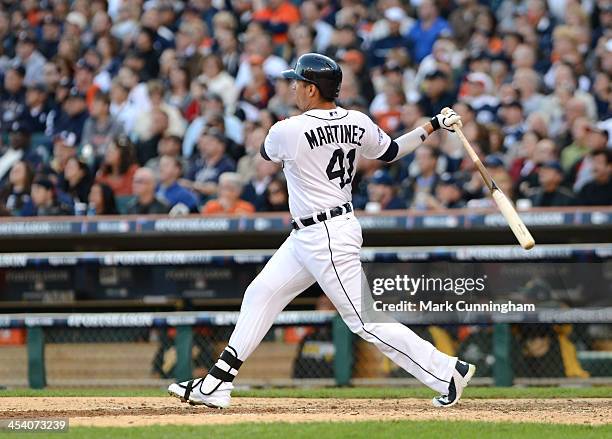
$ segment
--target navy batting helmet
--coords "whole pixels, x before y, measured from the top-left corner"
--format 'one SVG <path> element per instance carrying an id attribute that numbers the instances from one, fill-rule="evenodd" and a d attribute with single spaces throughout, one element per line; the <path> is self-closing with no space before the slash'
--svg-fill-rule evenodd
<path id="1" fill-rule="evenodd" d="M 338 97 L 342 80 L 342 71 L 336 62 L 330 58 L 316 53 L 308 53 L 299 57 L 294 69 L 283 71 L 282 74 L 283 78 L 305 81 L 313 84 L 317 86 L 321 94 L 325 99 L 332 100 Z"/>

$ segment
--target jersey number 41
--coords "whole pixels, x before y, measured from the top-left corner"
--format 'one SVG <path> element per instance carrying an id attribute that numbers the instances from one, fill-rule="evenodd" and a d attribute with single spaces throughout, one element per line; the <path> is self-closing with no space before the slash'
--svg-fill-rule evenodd
<path id="1" fill-rule="evenodd" d="M 330 181 L 340 178 L 340 188 L 343 188 L 352 181 L 355 169 L 354 168 L 354 163 L 356 155 L 356 149 L 352 149 L 346 154 L 347 170 L 345 166 L 345 157 L 344 152 L 341 148 L 334 150 L 334 151 L 326 170 L 327 175 Z M 346 171 L 346 177 L 344 176 Z"/>

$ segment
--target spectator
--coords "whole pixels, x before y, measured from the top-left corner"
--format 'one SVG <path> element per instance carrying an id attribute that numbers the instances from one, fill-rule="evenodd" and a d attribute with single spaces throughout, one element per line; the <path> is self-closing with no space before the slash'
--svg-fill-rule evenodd
<path id="1" fill-rule="evenodd" d="M 169 206 L 156 197 L 156 179 L 152 170 L 148 168 L 139 168 L 135 173 L 133 181 L 133 193 L 136 197 L 128 204 L 127 211 L 128 214 L 165 214 L 169 212 Z"/>
<path id="2" fill-rule="evenodd" d="M 518 187 L 518 195 L 524 198 L 528 198 L 532 195 L 539 185 L 538 172 L 539 167 L 544 163 L 549 162 L 554 162 L 558 161 L 557 150 L 555 143 L 549 139 L 541 139 L 535 146 L 532 156 L 526 162 L 521 172 L 521 178 Z"/>
<path id="3" fill-rule="evenodd" d="M 224 134 L 237 144 L 243 144 L 243 130 L 242 123 L 236 116 L 230 115 L 224 113 L 223 101 L 220 96 L 212 93 L 207 93 L 202 96 L 201 103 L 201 115 L 194 120 L 187 129 L 183 141 L 183 156 L 190 159 L 194 153 L 194 149 L 201 135 L 208 126 L 208 122 L 216 116 L 221 116 L 223 119 L 225 130 Z"/>
<path id="4" fill-rule="evenodd" d="M 97 182 L 92 185 L 88 198 L 89 204 L 87 213 L 89 216 L 98 215 L 117 215 L 118 213 L 112 188 L 106 184 Z"/>
<path id="5" fill-rule="evenodd" d="M 612 151 L 608 149 L 606 150 L 596 150 L 591 153 L 592 161 L 592 171 L 593 179 L 585 184 L 580 191 L 578 198 L 579 205 L 584 205 L 607 206 L 612 205 Z"/>
<path id="6" fill-rule="evenodd" d="M 449 91 L 449 79 L 447 74 L 440 70 L 435 70 L 425 76 L 425 81 L 423 86 L 424 92 L 418 103 L 424 114 L 429 115 L 434 115 L 440 113 L 441 110 L 446 107 L 451 107 L 455 101 L 455 95 Z"/>
<path id="7" fill-rule="evenodd" d="M 538 170 L 538 179 L 541 187 L 537 189 L 534 194 L 529 197 L 534 207 L 570 206 L 574 204 L 575 198 L 571 191 L 561 186 L 564 177 L 561 165 L 556 161 L 548 161 L 541 164 Z"/>
<path id="8" fill-rule="evenodd" d="M 322 13 L 323 5 L 313 0 L 305 0 L 300 7 L 300 14 L 304 23 L 316 31 L 315 44 L 316 51 L 320 53 L 324 53 L 330 44 L 332 39 L 334 28 L 329 23 L 322 19 Z"/>
<path id="9" fill-rule="evenodd" d="M 110 109 L 111 105 L 110 96 L 98 90 L 94 97 L 91 107 L 90 115 L 85 122 L 81 142 L 81 147 L 84 156 L 91 156 L 96 165 L 102 160 L 110 143 L 115 138 L 123 132 L 123 128 L 121 124 L 115 117 L 111 115 Z"/>
<path id="10" fill-rule="evenodd" d="M 463 208 L 467 205 L 463 199 L 463 191 L 461 182 L 455 179 L 452 175 L 445 173 L 440 178 L 435 190 L 435 198 L 432 197 L 432 202 L 429 207 L 433 210 L 439 210 L 461 208 Z"/>
<path id="11" fill-rule="evenodd" d="M 289 25 L 296 23 L 300 20 L 300 16 L 299 11 L 294 4 L 287 0 L 268 0 L 266 6 L 254 12 L 252 19 L 264 23 L 271 32 L 273 36 L 273 40 L 274 44 L 281 44 L 287 42 L 287 32 Z"/>
<path id="12" fill-rule="evenodd" d="M 30 138 L 29 133 L 26 129 L 17 122 L 13 123 L 11 131 L 9 135 L 9 144 L 7 148 L 2 148 L 0 158 L 0 181 L 4 181 L 13 165 L 21 159 L 31 161 L 32 157 L 28 157 L 28 150 Z"/>
<path id="13" fill-rule="evenodd" d="M 181 140 L 178 136 L 166 135 L 160 139 L 158 143 L 157 156 L 150 159 L 146 162 L 145 167 L 151 169 L 156 180 L 159 180 L 159 170 L 161 157 L 166 155 L 168 156 L 175 157 L 181 161 L 182 169 L 187 169 L 189 165 L 189 162 L 181 156 Z"/>
<path id="14" fill-rule="evenodd" d="M 233 160 L 227 156 L 226 151 L 227 139 L 217 130 L 211 129 L 202 134 L 198 143 L 198 156 L 193 159 L 187 177 L 193 183 L 192 188 L 203 196 L 208 197 L 216 194 L 216 186 L 220 175 L 226 172 L 235 172 L 235 164 Z"/>
<path id="15" fill-rule="evenodd" d="M 587 145 L 589 149 L 589 154 L 585 155 L 580 161 L 576 162 L 571 171 L 573 184 L 573 188 L 574 192 L 579 193 L 584 185 L 593 178 L 592 168 L 593 166 L 593 152 L 601 151 L 606 149 L 609 139 L 609 133 L 602 123 L 595 124 L 591 124 L 588 128 L 589 133 L 587 139 Z"/>
<path id="16" fill-rule="evenodd" d="M 60 175 L 59 183 L 59 187 L 63 192 L 71 197 L 74 203 L 80 202 L 83 203 L 87 203 L 89 194 L 91 188 L 92 182 L 88 166 L 82 161 L 75 156 L 71 156 L 67 161 L 62 175 Z"/>
<path id="17" fill-rule="evenodd" d="M 259 211 L 263 210 L 265 206 L 265 195 L 267 187 L 279 171 L 279 167 L 276 163 L 264 159 L 260 154 L 254 157 L 252 166 L 255 171 L 242 191 L 242 199 L 250 203 Z M 245 181 L 243 174 L 238 173 L 241 177 L 242 181 Z M 227 175 L 227 173 L 221 175 Z"/>
<path id="18" fill-rule="evenodd" d="M 480 72 L 469 73 L 466 79 L 467 81 L 467 92 L 466 99 L 472 108 L 476 113 L 476 118 L 477 122 L 485 124 L 497 120 L 497 113 L 500 103 L 499 98 L 491 94 L 492 90 L 493 84 L 490 78 L 487 74 Z"/>
<path id="19" fill-rule="evenodd" d="M 439 16 L 439 12 L 434 0 L 423 0 L 418 7 L 418 21 L 410 31 L 408 37 L 412 47 L 412 57 L 417 62 L 421 62 L 425 57 L 431 53 L 435 42 L 440 36 L 450 34 L 450 29 L 448 23 L 444 19 Z"/>
<path id="20" fill-rule="evenodd" d="M 522 104 L 518 101 L 514 100 L 509 102 L 503 102 L 499 110 L 499 117 L 503 124 L 503 129 L 504 141 L 503 145 L 504 151 L 512 151 L 518 146 L 517 144 L 521 139 L 526 129 L 524 121 Z"/>
<path id="21" fill-rule="evenodd" d="M 225 71 L 222 59 L 217 55 L 211 54 L 204 59 L 202 73 L 198 78 L 207 85 L 208 92 L 213 93 L 221 97 L 225 108 L 230 112 L 234 110 L 238 96 L 238 91 L 235 86 L 235 82 L 233 77 L 229 73 Z"/>
<path id="22" fill-rule="evenodd" d="M 570 171 L 573 165 L 584 157 L 588 153 L 587 140 L 589 133 L 590 122 L 585 117 L 579 117 L 573 122 L 571 134 L 573 139 L 572 143 L 564 147 L 561 153 L 561 164 L 565 172 Z"/>
<path id="23" fill-rule="evenodd" d="M 74 83 L 75 87 L 85 98 L 88 110 L 90 110 L 95 96 L 98 91 L 100 91 L 100 87 L 94 82 L 96 68 L 85 59 L 83 58 L 77 62 L 75 66 Z"/>
<path id="24" fill-rule="evenodd" d="M 19 117 L 19 123 L 32 134 L 42 134 L 45 132 L 47 125 L 47 119 L 51 110 L 51 108 L 48 102 L 48 92 L 45 85 L 38 83 L 40 84 L 31 85 L 27 88 L 25 98 L 25 109 Z"/>
<path id="25" fill-rule="evenodd" d="M 77 156 L 76 144 L 77 146 L 76 134 L 68 131 L 62 131 L 54 136 L 53 141 L 53 158 L 49 165 L 48 173 L 53 176 L 52 179 L 58 182 L 59 176 L 63 174 L 67 163 L 70 158 Z"/>
<path id="26" fill-rule="evenodd" d="M 277 115 L 281 118 L 287 118 L 295 109 L 295 104 L 290 81 L 281 77 L 274 80 L 274 95 L 270 100 L 267 108 Z"/>
<path id="27" fill-rule="evenodd" d="M 527 68 L 519 68 L 514 72 L 512 85 L 518 90 L 522 106 L 527 117 L 532 113 L 539 111 L 543 103 L 544 96 L 538 92 L 540 79 L 537 73 L 533 69 Z"/>
<path id="28" fill-rule="evenodd" d="M 111 100 L 110 111 L 111 116 L 122 125 L 126 133 L 131 133 L 139 110 L 136 105 L 129 101 L 129 88 L 125 87 L 116 77 L 112 83 L 110 96 Z"/>
<path id="29" fill-rule="evenodd" d="M 255 212 L 255 207 L 250 202 L 240 199 L 243 189 L 243 182 L 239 174 L 232 172 L 226 172 L 220 176 L 218 187 L 218 195 L 216 199 L 208 201 L 202 208 L 202 215 L 215 214 L 249 214 Z"/>
<path id="30" fill-rule="evenodd" d="M 37 42 L 33 35 L 26 31 L 23 31 L 18 34 L 16 49 L 16 58 L 13 60 L 14 64 L 23 65 L 26 71 L 24 81 L 25 85 L 33 85 L 42 82 L 43 76 L 43 67 L 46 62 L 45 58 L 37 49 Z"/>
<path id="31" fill-rule="evenodd" d="M 133 179 L 135 171 L 138 167 L 135 158 L 134 147 L 127 136 L 120 135 L 111 142 L 106 151 L 103 162 L 96 176 L 96 182 L 108 185 L 112 190 L 115 196 L 126 196 L 132 194 Z"/>
<path id="32" fill-rule="evenodd" d="M 269 35 L 264 33 L 253 37 L 246 41 L 245 51 L 247 55 L 241 63 L 237 73 L 235 85 L 240 90 L 250 83 L 252 76 L 250 55 L 256 55 L 261 56 L 264 60 L 261 66 L 266 77 L 271 78 L 279 77 L 282 71 L 288 68 L 287 62 L 281 57 L 274 55 L 273 50 L 274 46 Z"/>
<path id="33" fill-rule="evenodd" d="M 62 106 L 62 110 L 57 119 L 53 121 L 54 133 L 58 133 L 64 131 L 74 133 L 76 137 L 76 143 L 79 144 L 81 139 L 85 122 L 89 116 L 87 109 L 86 98 L 84 94 L 76 88 L 74 86 L 70 91 L 65 101 Z"/>
<path id="34" fill-rule="evenodd" d="M 198 199 L 189 189 L 179 185 L 178 181 L 182 174 L 182 167 L 181 162 L 177 157 L 167 156 L 162 156 L 160 160 L 160 181 L 156 191 L 156 196 L 173 210 L 188 213 L 191 212 L 197 212 Z M 175 206 L 179 206 L 177 210 L 175 210 Z"/>
<path id="35" fill-rule="evenodd" d="M 141 111 L 139 116 L 136 117 L 135 123 L 136 125 L 133 131 L 133 135 L 140 142 L 144 142 L 149 140 L 155 136 L 160 136 L 166 133 L 180 137 L 185 134 L 186 124 L 180 112 L 175 106 L 169 105 L 163 101 L 165 90 L 163 83 L 159 80 L 152 80 L 147 83 L 148 98 L 150 102 L 150 108 L 146 111 Z M 157 120 L 154 120 L 154 113 L 159 111 L 165 113 L 168 119 L 166 131 L 162 133 L 156 125 Z"/>
<path id="36" fill-rule="evenodd" d="M 242 90 L 239 97 L 240 103 L 240 108 L 245 112 L 248 119 L 255 120 L 257 117 L 257 109 L 262 109 L 267 106 L 273 91 L 273 89 L 266 76 L 263 66 L 264 58 L 259 55 L 251 55 L 249 58 L 251 77 L 249 82 Z"/>
<path id="37" fill-rule="evenodd" d="M 51 15 L 48 15 L 43 18 L 42 33 L 40 40 L 38 43 L 38 48 L 41 54 L 47 59 L 52 59 L 57 53 L 57 48 L 62 32 L 62 27 L 60 22 Z"/>
<path id="38" fill-rule="evenodd" d="M 287 186 L 285 180 L 277 177 L 272 180 L 268 185 L 265 195 L 265 206 L 264 210 L 270 212 L 288 212 L 289 210 Z"/>
<path id="39" fill-rule="evenodd" d="M 251 129 L 247 131 L 245 144 L 246 150 L 246 154 L 238 160 L 237 171 L 240 174 L 244 181 L 249 181 L 256 175 L 256 165 L 260 156 L 260 150 L 267 133 L 258 123 Z"/>
<path id="40" fill-rule="evenodd" d="M 12 167 L 9 176 L 8 184 L 5 185 L 0 192 L 0 205 L 4 206 L 12 216 L 34 216 L 35 212 L 35 208 L 30 195 L 31 187 L 34 174 L 31 166 L 25 160 L 19 160 Z"/>
<path id="41" fill-rule="evenodd" d="M 4 76 L 3 87 L 0 94 L 1 130 L 4 133 L 9 132 L 14 122 L 16 122 L 20 114 L 24 111 L 25 103 L 25 89 L 24 85 L 25 69 L 21 66 L 12 66 L 5 72 Z"/>
<path id="42" fill-rule="evenodd" d="M 387 172 L 382 170 L 377 170 L 369 181 L 367 192 L 369 200 L 364 208 L 368 212 L 378 212 L 382 210 L 404 209 L 406 207 L 402 200 L 397 195 L 393 180 Z"/>
<path id="43" fill-rule="evenodd" d="M 73 211 L 71 207 L 59 201 L 54 184 L 45 176 L 39 176 L 33 181 L 31 191 L 31 197 L 34 207 L 36 216 L 53 216 L 72 215 Z"/>
<path id="44" fill-rule="evenodd" d="M 145 138 L 139 138 L 136 145 L 137 159 L 138 163 L 144 164 L 149 160 L 155 157 L 160 140 L 169 132 L 169 117 L 167 112 L 160 108 L 153 108 L 148 112 L 144 118 L 140 118 L 140 122 L 144 123 L 146 117 L 148 130 Z"/>
<path id="45" fill-rule="evenodd" d="M 415 209 L 424 210 L 428 209 L 428 200 L 434 193 L 439 177 L 436 170 L 438 158 L 440 154 L 438 150 L 430 146 L 424 144 L 416 151 L 415 160 L 418 167 L 418 173 L 414 178 L 410 178 L 407 183 L 407 194 L 409 206 Z"/>
<path id="46" fill-rule="evenodd" d="M 168 79 L 169 81 L 169 90 L 165 92 L 164 101 L 169 106 L 176 108 L 181 116 L 185 114 L 192 98 L 190 94 L 190 89 L 189 72 L 184 67 L 176 66 L 170 70 Z"/>
<path id="47" fill-rule="evenodd" d="M 372 42 L 369 52 L 370 66 L 377 67 L 384 65 L 390 49 L 400 47 L 408 47 L 410 43 L 405 36 L 402 35 L 402 25 L 408 18 L 405 12 L 402 8 L 396 6 L 385 10 L 384 15 L 387 25 L 388 30 L 387 35 Z"/>
<path id="48" fill-rule="evenodd" d="M 197 77 L 201 72 L 201 68 L 203 57 L 197 49 L 203 35 L 203 24 L 196 22 L 183 22 L 180 26 L 176 35 L 175 42 L 177 58 L 182 61 L 189 72 L 191 77 Z"/>

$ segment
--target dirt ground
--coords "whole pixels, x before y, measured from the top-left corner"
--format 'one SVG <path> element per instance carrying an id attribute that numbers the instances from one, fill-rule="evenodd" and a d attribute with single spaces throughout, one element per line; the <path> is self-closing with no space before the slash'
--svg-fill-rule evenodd
<path id="1" fill-rule="evenodd" d="M 279 422 L 346 421 L 381 420 L 462 420 L 485 421 L 537 422 L 567 424 L 585 424 L 596 425 L 612 423 L 612 398 L 569 399 L 465 399 L 452 409 L 435 410 L 427 399 L 314 399 L 292 398 L 234 398 L 229 409 L 222 410 L 190 406 L 170 397 L 28 397 L 18 398 L 0 398 L 0 418 L 53 417 L 69 417 L 71 426 L 140 426 L 158 424 L 227 424 L 243 422 Z"/>

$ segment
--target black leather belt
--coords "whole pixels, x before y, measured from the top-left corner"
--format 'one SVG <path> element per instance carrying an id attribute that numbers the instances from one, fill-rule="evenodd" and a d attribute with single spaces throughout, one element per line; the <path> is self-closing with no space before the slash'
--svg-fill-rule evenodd
<path id="1" fill-rule="evenodd" d="M 298 230 L 330 219 L 353 211 L 352 203 L 348 202 L 344 204 L 333 208 L 328 211 L 323 211 L 311 216 L 302 217 L 298 219 L 292 219 L 291 224 L 293 229 Z"/>

